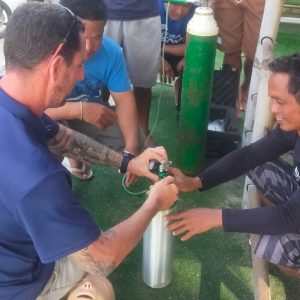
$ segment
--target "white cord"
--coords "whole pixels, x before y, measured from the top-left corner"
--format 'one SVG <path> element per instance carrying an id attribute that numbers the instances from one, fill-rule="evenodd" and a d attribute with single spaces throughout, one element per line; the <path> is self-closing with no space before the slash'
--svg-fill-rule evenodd
<path id="1" fill-rule="evenodd" d="M 163 85 L 161 82 L 161 85 L 157 108 L 157 111 L 154 123 L 150 132 L 145 141 L 145 143 L 146 145 L 148 141 L 152 135 L 156 128 L 160 112 L 161 98 L 162 100 L 163 90 Z M 164 61 L 165 53 L 165 48 L 166 40 L 168 29 L 168 15 L 169 7 L 170 3 L 168 1 L 167 5 L 166 14 L 166 26 L 163 40 L 162 53 L 162 58 Z M 164 63 L 162 66 L 162 78 L 164 78 L 165 74 L 165 72 Z"/>
<path id="2" fill-rule="evenodd" d="M 162 54 L 162 58 L 164 61 L 165 55 L 165 49 L 166 41 L 168 30 L 168 14 L 170 3 L 169 1 L 167 4 L 166 15 L 165 20 L 166 20 L 164 37 L 163 39 Z M 163 63 L 162 70 L 162 78 L 164 78 L 165 74 L 165 70 L 164 65 Z"/>
<path id="3" fill-rule="evenodd" d="M 161 84 L 160 93 L 158 101 L 158 107 L 154 123 L 152 128 L 149 134 L 145 140 L 145 143 L 146 145 L 150 137 L 153 133 L 156 127 L 158 120 L 160 112 L 160 107 L 163 91 L 163 84 Z M 168 17 L 169 5 L 170 3 L 167 4 L 166 17 L 166 28 L 163 41 L 162 53 L 162 57 L 164 60 L 165 49 L 166 39 L 168 28 Z M 135 195 L 136 196 L 144 194 L 148 191 L 146 190 L 145 190 L 137 192 L 132 192 L 128 190 L 125 184 L 126 176 L 126 174 L 125 174 L 122 179 L 122 185 L 125 191 L 131 195 Z M 162 73 L 163 78 L 165 74 L 164 63 L 163 65 L 162 72 Z"/>

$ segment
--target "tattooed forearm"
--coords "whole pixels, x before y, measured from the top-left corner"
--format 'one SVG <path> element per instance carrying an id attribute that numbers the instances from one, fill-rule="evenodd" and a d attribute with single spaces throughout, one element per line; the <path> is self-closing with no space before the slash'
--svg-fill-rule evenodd
<path id="1" fill-rule="evenodd" d="M 122 158 L 121 154 L 115 151 L 96 141 L 85 135 L 68 128 L 62 125 L 59 125 L 59 131 L 57 135 L 48 142 L 49 150 L 56 155 L 65 156 L 72 158 L 92 164 L 105 164 L 117 167 L 120 167 L 121 162 Z"/>
<path id="2" fill-rule="evenodd" d="M 98 245 L 99 246 L 91 245 L 71 255 L 72 259 L 82 266 L 83 269 L 87 272 L 94 275 L 98 275 L 107 276 L 115 270 L 118 264 L 113 258 L 110 247 L 107 244 L 109 243 L 110 237 L 115 237 L 117 232 L 110 230 L 104 234 L 103 232 L 97 241 Z"/>
<path id="3" fill-rule="evenodd" d="M 88 252 L 88 248 L 87 248 L 80 251 L 80 254 L 76 254 L 72 255 L 73 260 L 80 264 L 85 271 L 93 275 L 99 275 L 107 277 L 108 276 L 115 270 L 116 266 L 115 262 L 107 263 L 103 260 L 97 259 L 99 260 L 95 260 L 92 255 Z"/>

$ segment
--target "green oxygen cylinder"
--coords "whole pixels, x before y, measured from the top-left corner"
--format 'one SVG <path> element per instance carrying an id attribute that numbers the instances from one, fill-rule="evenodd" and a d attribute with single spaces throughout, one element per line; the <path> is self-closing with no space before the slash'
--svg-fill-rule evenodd
<path id="1" fill-rule="evenodd" d="M 217 24 L 213 16 L 213 10 L 209 7 L 198 7 L 195 11 L 194 15 L 187 25 L 186 50 L 183 77 L 182 95 L 178 137 L 177 155 L 179 168 L 185 173 L 189 175 L 196 175 L 204 166 L 204 161 L 208 121 L 215 59 L 218 30 Z"/>

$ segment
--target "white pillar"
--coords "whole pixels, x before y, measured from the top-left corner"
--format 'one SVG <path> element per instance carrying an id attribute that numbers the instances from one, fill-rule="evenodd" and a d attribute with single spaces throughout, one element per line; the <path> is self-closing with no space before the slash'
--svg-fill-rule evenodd
<path id="1" fill-rule="evenodd" d="M 264 12 L 254 61 L 251 81 L 249 91 L 244 127 L 243 134 L 243 146 L 247 145 L 263 137 L 272 126 L 272 116 L 270 110 L 270 100 L 268 96 L 268 80 L 270 76 L 270 72 L 267 64 L 273 59 L 273 51 L 280 22 L 283 4 L 283 0 L 266 0 Z M 253 255 L 256 244 L 259 238 L 257 235 L 252 235 L 251 240 L 253 271 L 254 295 L 256 300 L 266 300 L 271 299 L 268 275 L 267 263 L 261 259 Z M 250 179 L 246 178 L 245 182 L 243 200 L 243 206 L 251 208 L 258 207 L 260 203 L 256 192 L 256 188 L 252 185 Z"/>

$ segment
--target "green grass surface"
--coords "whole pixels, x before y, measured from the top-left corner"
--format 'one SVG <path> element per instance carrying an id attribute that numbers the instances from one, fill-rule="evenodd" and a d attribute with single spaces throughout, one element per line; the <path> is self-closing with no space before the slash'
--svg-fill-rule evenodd
<path id="1" fill-rule="evenodd" d="M 249 239 L 247 234 L 224 233 L 220 230 L 214 230 L 185 242 L 176 239 L 173 279 L 168 287 L 161 289 L 153 289 L 146 286 L 141 279 L 142 251 L 141 243 L 125 260 L 122 264 L 110 277 L 118 300 L 188 300 L 205 299 L 218 300 L 253 299 L 252 272 Z M 73 179 L 75 193 L 79 197 L 101 227 L 105 230 L 131 215 L 143 203 L 144 197 L 136 197 L 128 195 L 123 189 L 121 183 L 121 175 L 108 167 L 94 167 L 95 176 L 93 180 L 84 182 Z M 172 88 L 158 85 L 153 90 L 153 104 L 151 114 L 151 123 L 153 123 L 159 108 L 159 119 L 153 135 L 157 143 L 165 146 L 171 159 L 176 163 L 176 139 L 177 127 L 175 109 L 173 102 Z M 240 207 L 244 179 L 242 177 L 205 192 L 198 192 L 181 194 L 177 209 L 181 210 L 194 207 Z M 277 300 L 287 299 L 292 300 L 300 299 L 300 283 L 289 278 L 277 271 L 276 267 L 270 267 L 270 276 L 272 299 Z M 293 52 L 300 50 L 300 37 L 287 29 L 279 33 L 276 48 L 276 56 Z M 132 189 L 142 190 L 150 184 L 145 178 L 139 181 Z M 220 53 L 218 54 L 217 63 L 221 63 Z M 161 102 L 158 101 L 161 93 Z"/>

